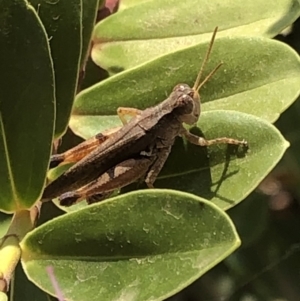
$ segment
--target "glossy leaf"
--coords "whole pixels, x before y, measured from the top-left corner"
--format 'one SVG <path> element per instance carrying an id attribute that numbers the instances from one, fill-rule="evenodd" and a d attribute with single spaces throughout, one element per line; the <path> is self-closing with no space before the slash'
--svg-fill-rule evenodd
<path id="1" fill-rule="evenodd" d="M 192 282 L 230 254 L 239 246 L 240 242 L 233 225 L 225 213 L 209 202 L 189 194 L 165 190 L 150 190 L 130 193 L 55 219 L 45 224 L 28 234 L 21 244 L 23 257 L 22 265 L 30 280 L 50 294 L 54 293 L 52 285 L 46 273 L 46 266 L 52 266 L 64 298 L 73 301 L 87 299 L 92 301 L 105 300 L 161 300 L 177 292 Z"/>
<path id="2" fill-rule="evenodd" d="M 79 65 L 83 66 L 87 60 L 88 55 L 89 56 L 91 36 L 95 24 L 97 12 L 98 12 L 98 7 L 103 5 L 104 1 L 105 0 L 94 0 L 90 1 L 83 1 L 82 4 L 82 45 L 81 64 Z"/>
<path id="3" fill-rule="evenodd" d="M 11 223 L 12 215 L 8 215 L 0 212 L 0 238 L 1 238 L 6 234 L 10 224 Z"/>
<path id="4" fill-rule="evenodd" d="M 51 297 L 31 282 L 28 279 L 24 273 L 22 269 L 21 264 L 18 264 L 15 271 L 14 277 L 10 286 L 10 295 L 13 297 L 9 299 L 11 301 L 51 301 Z M 55 299 L 53 301 L 58 301 Z"/>
<path id="5" fill-rule="evenodd" d="M 34 9 L 23 0 L 14 0 L 8 1 L 0 0 L 0 64 L 3 71 L 0 76 L 0 185 L 1 189 L 0 202 L 0 210 L 10 212 L 24 208 L 29 208 L 39 198 L 44 183 L 50 155 L 54 123 L 54 101 L 55 103 L 53 69 L 47 37 L 43 26 Z"/>
<path id="6" fill-rule="evenodd" d="M 8 298 L 6 294 L 2 292 L 0 292 L 0 301 L 8 301 Z"/>
<path id="7" fill-rule="evenodd" d="M 67 127 L 73 102 L 76 92 L 82 46 L 82 8 L 81 4 L 82 0 L 65 1 L 53 0 L 29 0 L 36 9 L 40 18 L 45 26 L 49 39 L 54 66 L 55 73 L 56 93 L 56 115 L 55 136 L 57 137 L 63 134 Z"/>
<path id="8" fill-rule="evenodd" d="M 121 0 L 120 2 L 118 11 L 125 9 L 129 7 L 137 5 L 143 2 L 150 1 L 148 0 Z"/>
<path id="9" fill-rule="evenodd" d="M 223 209 L 227 209 L 235 205 L 250 194 L 279 161 L 287 148 L 289 144 L 275 127 L 263 120 L 252 115 L 231 111 L 222 110 L 220 111 L 209 111 L 202 114 L 197 128 L 193 129 L 197 135 L 203 136 L 207 139 L 212 139 L 222 137 L 229 137 L 241 140 L 244 139 L 248 141 L 249 145 L 249 149 L 247 153 L 224 145 L 205 148 L 193 145 L 178 138 L 166 163 L 155 184 L 155 188 L 168 188 L 190 192 L 210 200 Z M 89 133 L 93 131 L 97 132 L 97 122 L 89 124 Z M 130 189 L 137 189 L 138 185 L 132 185 Z"/>
<path id="10" fill-rule="evenodd" d="M 113 73 L 119 72 L 132 67 L 166 53 L 210 39 L 211 33 L 216 26 L 220 26 L 218 36 L 226 36 L 243 35 L 273 37 L 279 33 L 300 16 L 300 3 L 296 0 L 284 0 L 268 2 L 257 0 L 248 1 L 238 0 L 234 1 L 228 0 L 221 1 L 195 0 L 178 1 L 174 0 L 149 0 L 138 4 L 134 4 L 97 24 L 94 33 L 94 45 L 92 53 L 92 57 L 97 64 Z"/>
<path id="11" fill-rule="evenodd" d="M 222 67 L 200 92 L 203 105 L 202 110 L 230 109 L 253 114 L 274 122 L 285 109 L 295 100 L 299 93 L 300 81 L 300 58 L 291 48 L 280 42 L 262 38 L 235 37 L 218 39 L 215 43 L 210 62 L 206 68 L 206 74 L 221 61 L 225 62 Z M 176 84 L 183 82 L 193 85 L 200 65 L 199 57 L 203 58 L 209 44 L 205 43 L 194 46 L 169 54 L 140 66 L 112 77 L 93 86 L 81 92 L 76 99 L 70 123 L 72 130 L 77 134 L 84 137 L 91 136 L 96 132 L 90 130 L 90 124 L 97 123 L 97 131 L 122 124 L 115 115 L 118 107 L 123 106 L 134 107 L 142 109 L 155 105 L 163 100 Z"/>

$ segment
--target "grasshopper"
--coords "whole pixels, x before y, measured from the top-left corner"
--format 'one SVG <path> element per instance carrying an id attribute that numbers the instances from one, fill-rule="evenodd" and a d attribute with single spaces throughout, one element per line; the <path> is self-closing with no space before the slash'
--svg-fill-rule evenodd
<path id="1" fill-rule="evenodd" d="M 209 140 L 196 136 L 184 128 L 183 124 L 194 125 L 200 117 L 201 105 L 199 92 L 201 88 L 214 74 L 222 66 L 221 62 L 201 81 L 203 71 L 211 53 L 217 31 L 216 27 L 193 87 L 186 84 L 179 84 L 175 86 L 169 97 L 156 106 L 141 110 L 133 108 L 118 108 L 117 112 L 124 126 L 103 132 L 71 149 L 62 154 L 51 156 L 50 168 L 60 164 L 71 162 L 76 162 L 72 167 L 55 180 L 46 186 L 42 198 L 42 202 L 57 197 L 62 205 L 69 206 L 83 199 L 90 203 L 104 199 L 114 191 L 142 178 L 150 189 L 154 183 L 168 157 L 175 140 L 177 136 L 185 137 L 190 143 L 201 146 L 208 146 L 221 143 L 246 146 L 248 142 L 225 137 Z M 132 116 L 128 123 L 124 116 Z"/>

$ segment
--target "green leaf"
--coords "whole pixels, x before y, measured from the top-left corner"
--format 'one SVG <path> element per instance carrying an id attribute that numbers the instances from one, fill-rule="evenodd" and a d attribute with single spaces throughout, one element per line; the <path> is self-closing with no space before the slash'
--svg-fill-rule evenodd
<path id="1" fill-rule="evenodd" d="M 202 110 L 230 109 L 253 114 L 274 122 L 279 116 L 298 96 L 300 84 L 300 63 L 299 56 L 291 48 L 280 42 L 262 38 L 236 37 L 218 39 L 215 43 L 211 59 L 206 69 L 205 75 L 222 60 L 224 64 L 221 68 L 200 92 L 202 97 Z M 111 127 L 122 124 L 115 115 L 118 107 L 125 106 L 143 109 L 157 104 L 163 100 L 176 84 L 183 82 L 193 85 L 200 65 L 198 57 L 203 57 L 209 44 L 205 43 L 194 46 L 169 54 L 140 66 L 112 77 L 93 86 L 81 92 L 77 97 L 74 105 L 73 114 L 70 121 L 70 126 L 75 133 L 86 138 L 95 134 L 95 130 L 91 130 L 89 124 L 98 123 L 96 132 Z"/>
<path id="2" fill-rule="evenodd" d="M 12 215 L 8 215 L 0 212 L 0 238 L 1 238 L 6 234 L 12 219 Z"/>
<path id="3" fill-rule="evenodd" d="M 81 4 L 82 0 L 64 1 L 50 0 L 29 0 L 36 9 L 46 29 L 49 39 L 55 72 L 56 92 L 56 113 L 55 136 L 60 136 L 66 131 L 77 87 L 77 83 L 82 47 L 82 9 Z"/>
<path id="4" fill-rule="evenodd" d="M 45 224 L 28 234 L 22 242 L 22 263 L 26 274 L 34 283 L 51 294 L 55 293 L 46 271 L 46 266 L 52 266 L 64 298 L 72 301 L 91 300 L 161 300 L 181 290 L 229 255 L 241 244 L 232 223 L 225 213 L 209 202 L 189 194 L 166 190 L 148 190 L 127 194 L 55 219 Z"/>
<path id="5" fill-rule="evenodd" d="M 298 18 L 300 14 L 300 3 L 296 0 L 284 0 L 268 2 L 258 0 L 248 1 L 238 0 L 234 1 L 228 0 L 221 1 L 195 0 L 178 1 L 174 0 L 151 0 L 132 5 L 127 9 L 122 10 L 99 23 L 96 27 L 94 33 L 94 44 L 92 54 L 93 60 L 99 65 L 110 72 L 115 73 L 132 67 L 166 53 L 210 39 L 212 30 L 219 25 L 220 29 L 219 36 L 246 35 L 272 37 L 276 35 Z"/>
<path id="6" fill-rule="evenodd" d="M 135 5 L 142 3 L 143 2 L 148 1 L 150 0 L 122 0 L 121 2 L 120 0 L 119 7 L 118 11 L 122 10 Z"/>
<path id="7" fill-rule="evenodd" d="M 104 0 L 91 0 L 89 1 L 83 1 L 82 4 L 82 45 L 81 64 L 79 65 L 83 66 L 87 60 L 88 55 L 89 57 L 89 52 L 91 37 L 94 26 L 95 23 L 98 10 L 98 7 L 103 5 L 104 1 Z"/>
<path id="8" fill-rule="evenodd" d="M 8 301 L 8 298 L 6 294 L 2 292 L 0 292 L 0 301 Z"/>
<path id="9" fill-rule="evenodd" d="M 45 30 L 33 8 L 22 0 L 14 0 L 8 1 L 0 0 L 0 65 L 3 71 L 0 76 L 0 185 L 1 189 L 0 202 L 0 210 L 8 212 L 28 208 L 39 198 L 44 183 L 50 155 L 54 123 L 54 101 L 55 103 L 53 69 L 48 42 Z"/>
<path id="10" fill-rule="evenodd" d="M 10 295 L 14 298 L 10 298 L 10 301 L 51 301 L 51 297 L 44 292 L 31 282 L 29 281 L 24 272 L 22 269 L 21 264 L 18 264 L 16 268 L 12 282 L 10 286 Z"/>

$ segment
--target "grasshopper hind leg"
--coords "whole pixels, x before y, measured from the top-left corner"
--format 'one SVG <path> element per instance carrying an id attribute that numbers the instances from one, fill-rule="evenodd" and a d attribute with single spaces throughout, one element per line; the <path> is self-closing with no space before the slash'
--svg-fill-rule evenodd
<path id="1" fill-rule="evenodd" d="M 58 198 L 60 205 L 68 207 L 80 202 L 81 200 L 82 202 L 83 197 L 81 194 L 75 191 L 73 191 L 65 193 Z M 87 204 L 91 204 L 96 203 L 102 201 L 107 198 L 114 193 L 113 192 L 112 190 L 111 192 L 95 194 L 88 197 L 86 197 L 86 200 Z"/>
<path id="2" fill-rule="evenodd" d="M 70 191 L 72 192 L 67 192 L 63 194 L 58 198 L 60 205 L 68 207 L 77 203 L 81 201 L 81 194 L 76 192 L 77 191 Z"/>
<path id="3" fill-rule="evenodd" d="M 104 200 L 106 198 L 111 195 L 114 191 L 130 184 L 136 181 L 142 177 L 148 172 L 149 168 L 153 162 L 155 158 L 141 155 L 139 155 L 134 158 L 123 161 L 107 171 L 98 178 L 90 183 L 77 190 L 72 191 L 64 193 L 58 198 L 61 205 L 66 206 L 70 206 L 79 202 L 85 198 L 89 204 Z"/>
<path id="4" fill-rule="evenodd" d="M 115 191 L 111 191 L 111 192 L 96 194 L 86 198 L 87 205 L 88 203 L 89 205 L 95 203 L 102 201 L 111 196 L 114 192 Z"/>

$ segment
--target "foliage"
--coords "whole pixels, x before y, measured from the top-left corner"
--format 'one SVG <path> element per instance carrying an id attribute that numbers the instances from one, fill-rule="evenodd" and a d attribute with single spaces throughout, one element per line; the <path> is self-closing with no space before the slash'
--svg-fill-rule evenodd
<path id="1" fill-rule="evenodd" d="M 233 220 L 244 235 L 254 241 L 261 232 L 259 227 L 250 235 L 243 218 L 248 209 L 246 200 L 229 212 L 224 211 L 247 199 L 257 199 L 254 190 L 280 160 L 289 145 L 278 129 L 272 124 L 298 98 L 300 82 L 300 59 L 293 49 L 283 43 L 270 39 L 294 22 L 300 13 L 299 1 L 293 0 L 275 1 L 271 4 L 258 1 L 226 1 L 218 2 L 188 0 L 184 2 L 165 0 L 122 0 L 118 12 L 95 24 L 97 12 L 103 1 L 52 1 L 0 0 L 0 64 L 5 71 L 1 73 L 0 116 L 0 210 L 5 213 L 0 216 L 0 230 L 3 237 L 0 246 L 0 291 L 7 291 L 5 280 L 9 280 L 21 255 L 22 270 L 18 265 L 9 300 L 31 300 L 33 294 L 39 300 L 48 299 L 47 294 L 58 297 L 61 292 L 67 300 L 161 300 L 180 291 L 230 255 L 241 244 Z M 198 125 L 190 130 L 207 138 L 228 137 L 248 140 L 250 149 L 242 155 L 225 146 L 202 148 L 190 145 L 181 138 L 177 139 L 172 152 L 153 190 L 142 190 L 133 185 L 121 191 L 118 196 L 90 206 L 83 203 L 60 211 L 51 204 L 42 205 L 40 220 L 36 226 L 38 200 L 45 185 L 53 139 L 65 135 L 68 125 L 76 135 L 86 139 L 105 129 L 120 125 L 115 111 L 120 105 L 143 109 L 161 102 L 178 82 L 193 84 L 213 29 L 219 24 L 219 31 L 205 75 L 222 60 L 224 65 L 201 91 L 202 111 Z M 89 58 L 89 53 L 94 63 L 108 70 L 109 77 L 99 81 L 99 71 Z M 256 217 L 260 226 L 265 224 L 264 206 L 253 203 L 262 214 Z M 68 136 L 64 136 L 64 147 L 69 148 Z M 1 293 L 0 299 L 5 301 L 6 295 Z M 47 269 L 53 267 L 53 276 Z M 7 213 L 14 213 L 12 220 Z"/>

